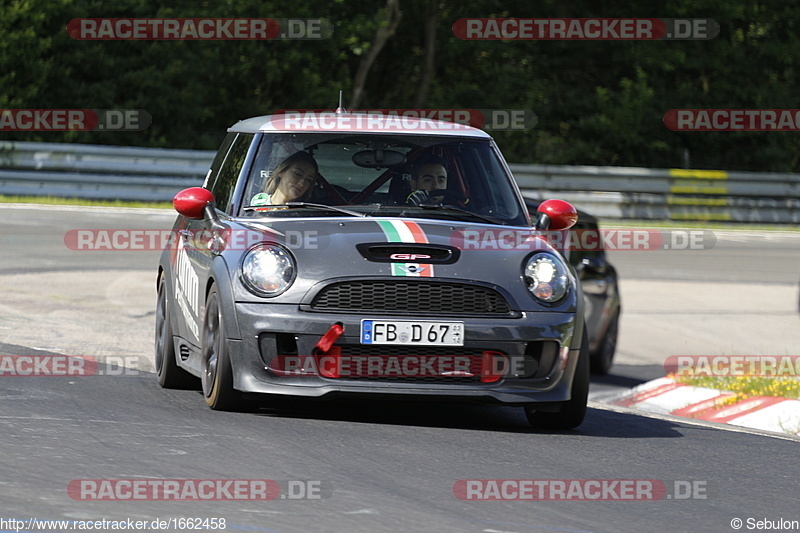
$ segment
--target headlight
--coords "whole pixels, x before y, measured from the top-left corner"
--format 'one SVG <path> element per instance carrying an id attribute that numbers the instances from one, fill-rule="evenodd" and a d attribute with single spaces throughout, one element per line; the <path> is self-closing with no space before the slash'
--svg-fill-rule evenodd
<path id="1" fill-rule="evenodd" d="M 288 251 L 278 245 L 261 243 L 255 246 L 246 253 L 242 263 L 242 277 L 247 288 L 259 296 L 275 296 L 285 291 L 294 281 L 296 270 L 294 260 Z"/>
<path id="2" fill-rule="evenodd" d="M 524 277 L 529 291 L 538 299 L 547 303 L 557 302 L 565 296 L 569 288 L 569 280 L 567 268 L 561 259 L 549 253 L 538 253 L 529 258 L 524 271 Z"/>

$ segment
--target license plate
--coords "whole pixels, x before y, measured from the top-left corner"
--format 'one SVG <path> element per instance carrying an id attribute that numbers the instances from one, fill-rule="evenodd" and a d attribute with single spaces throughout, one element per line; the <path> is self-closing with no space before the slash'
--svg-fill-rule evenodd
<path id="1" fill-rule="evenodd" d="M 433 322 L 411 321 L 389 321 L 364 319 L 361 323 L 361 344 L 390 344 L 464 346 L 464 322 Z"/>

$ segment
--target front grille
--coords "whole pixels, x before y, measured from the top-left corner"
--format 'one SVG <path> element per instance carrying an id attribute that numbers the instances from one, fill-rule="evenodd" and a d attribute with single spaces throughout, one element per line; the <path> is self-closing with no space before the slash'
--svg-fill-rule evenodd
<path id="1" fill-rule="evenodd" d="M 483 286 L 441 282 L 401 281 L 349 281 L 332 284 L 324 288 L 316 295 L 311 304 L 311 309 L 321 311 L 354 311 L 404 313 L 417 315 L 428 313 L 454 315 L 511 316 L 512 311 L 505 299 L 497 291 Z"/>

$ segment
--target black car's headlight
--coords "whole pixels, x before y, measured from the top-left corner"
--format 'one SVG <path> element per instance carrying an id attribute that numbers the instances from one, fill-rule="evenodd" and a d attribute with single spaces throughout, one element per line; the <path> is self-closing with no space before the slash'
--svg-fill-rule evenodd
<path id="1" fill-rule="evenodd" d="M 260 296 L 275 296 L 282 293 L 291 286 L 295 278 L 296 270 L 295 261 L 287 249 L 275 244 L 262 243 L 254 246 L 244 256 L 241 267 L 243 283 L 250 291 Z"/>
<path id="2" fill-rule="evenodd" d="M 567 293 L 569 289 L 569 279 L 567 267 L 559 257 L 549 253 L 537 253 L 529 258 L 524 270 L 524 278 L 528 289 L 534 297 L 546 303 L 554 303 L 562 299 Z"/>

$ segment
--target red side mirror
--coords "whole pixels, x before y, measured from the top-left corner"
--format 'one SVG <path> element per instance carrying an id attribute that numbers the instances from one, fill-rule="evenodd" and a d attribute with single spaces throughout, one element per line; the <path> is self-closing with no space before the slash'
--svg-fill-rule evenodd
<path id="1" fill-rule="evenodd" d="M 555 199 L 550 199 L 541 203 L 537 210 L 540 213 L 547 215 L 550 219 L 550 223 L 548 229 L 554 231 L 566 230 L 575 225 L 578 219 L 577 211 L 573 205 L 566 201 Z"/>
<path id="2" fill-rule="evenodd" d="M 173 198 L 173 206 L 179 214 L 191 219 L 204 219 L 204 209 L 207 204 L 214 201 L 214 197 L 212 193 L 206 189 L 201 187 L 192 187 L 181 191 Z"/>

